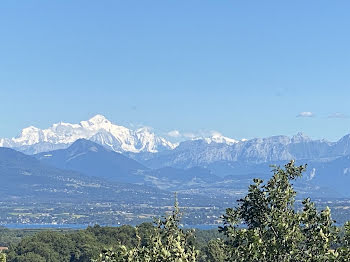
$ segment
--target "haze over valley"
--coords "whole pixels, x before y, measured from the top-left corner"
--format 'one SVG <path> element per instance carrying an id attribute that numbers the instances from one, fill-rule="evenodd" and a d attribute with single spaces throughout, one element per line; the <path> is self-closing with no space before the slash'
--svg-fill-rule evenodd
<path id="1" fill-rule="evenodd" d="M 137 223 L 143 219 L 150 220 L 155 214 L 160 214 L 172 204 L 173 192 L 178 192 L 182 205 L 187 206 L 185 222 L 190 224 L 195 222 L 189 218 L 194 213 L 202 225 L 220 223 L 220 212 L 233 203 L 247 192 L 248 185 L 257 177 L 267 179 L 271 174 L 271 165 L 283 165 L 292 158 L 299 164 L 308 164 L 307 171 L 303 178 L 295 182 L 300 198 L 310 196 L 322 203 L 328 200 L 339 204 L 340 209 L 347 208 L 347 200 L 350 196 L 348 185 L 350 181 L 350 136 L 346 135 L 338 141 L 313 140 L 301 132 L 292 137 L 278 136 L 245 140 L 238 140 L 216 134 L 210 137 L 199 137 L 177 143 L 158 135 L 149 128 L 142 128 L 134 130 L 115 124 L 102 115 L 97 115 L 88 120 L 75 124 L 61 122 L 42 130 L 32 126 L 24 129 L 15 138 L 1 138 L 0 143 L 0 165 L 4 188 L 1 192 L 1 199 L 6 202 L 8 213 L 1 218 L 1 223 L 71 223 L 86 224 L 105 221 L 106 224 Z M 12 212 L 19 206 L 34 203 L 41 203 L 36 207 L 42 210 L 35 215 L 31 212 Z M 72 215 L 62 215 L 57 211 L 47 212 L 47 204 L 61 209 L 57 203 L 65 203 Z M 79 208 L 75 207 L 74 203 L 80 203 Z M 87 214 L 93 209 L 92 215 Z"/>

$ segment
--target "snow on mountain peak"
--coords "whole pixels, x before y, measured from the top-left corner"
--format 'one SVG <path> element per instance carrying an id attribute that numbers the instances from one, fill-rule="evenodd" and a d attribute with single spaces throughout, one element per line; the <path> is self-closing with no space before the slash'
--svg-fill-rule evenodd
<path id="1" fill-rule="evenodd" d="M 110 123 L 110 121 L 105 117 L 102 115 L 98 114 L 88 120 L 88 122 L 95 124 L 108 123 Z"/>
<path id="2" fill-rule="evenodd" d="M 102 115 L 98 114 L 86 121 L 81 121 L 80 124 L 81 125 L 84 127 L 89 127 L 94 126 L 98 128 L 98 127 L 105 128 L 108 126 L 112 125 L 112 123 L 105 117 Z"/>
<path id="3" fill-rule="evenodd" d="M 37 153 L 49 150 L 59 149 L 67 147 L 79 139 L 86 139 L 91 140 L 118 152 L 150 152 L 154 153 L 166 149 L 173 149 L 175 145 L 161 137 L 156 136 L 149 128 L 142 128 L 135 131 L 122 126 L 115 125 L 102 115 L 97 115 L 86 121 L 82 121 L 78 124 L 73 124 L 61 122 L 54 124 L 47 129 L 42 130 L 33 126 L 23 129 L 19 136 L 9 139 L 0 139 L 0 146 L 5 146 L 28 152 L 28 147 L 31 147 L 29 153 Z"/>
<path id="4" fill-rule="evenodd" d="M 229 145 L 235 144 L 239 142 L 239 141 L 236 140 L 231 138 L 226 137 L 219 133 L 215 132 L 212 134 L 213 135 L 204 139 L 208 144 L 209 144 L 213 142 L 218 143 L 223 143 Z"/>
<path id="5" fill-rule="evenodd" d="M 21 142 L 25 144 L 26 145 L 39 142 L 42 135 L 41 131 L 40 129 L 33 126 L 29 126 L 29 127 L 23 129 L 20 134 L 15 139 L 19 142 Z"/>

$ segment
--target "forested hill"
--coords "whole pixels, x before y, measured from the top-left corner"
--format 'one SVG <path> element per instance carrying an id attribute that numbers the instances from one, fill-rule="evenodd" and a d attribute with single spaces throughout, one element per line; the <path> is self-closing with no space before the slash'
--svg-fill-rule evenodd
<path id="1" fill-rule="evenodd" d="M 10 246 L 10 250 L 7 256 L 7 261 L 44 262 L 44 261 L 57 262 L 74 261 L 85 262 L 89 262 L 93 259 L 97 259 L 102 251 L 106 248 L 116 249 L 121 245 L 125 245 L 128 249 L 136 246 L 140 238 L 142 245 L 148 245 L 151 233 L 154 228 L 153 223 L 143 223 L 138 226 L 136 236 L 136 228 L 132 226 L 126 225 L 119 227 L 102 227 L 97 225 L 83 230 L 19 230 L 0 228 L 0 246 Z M 216 229 L 210 230 L 200 230 L 196 229 L 195 233 L 191 241 L 204 255 L 207 251 L 207 244 L 210 240 L 219 238 L 223 236 Z"/>

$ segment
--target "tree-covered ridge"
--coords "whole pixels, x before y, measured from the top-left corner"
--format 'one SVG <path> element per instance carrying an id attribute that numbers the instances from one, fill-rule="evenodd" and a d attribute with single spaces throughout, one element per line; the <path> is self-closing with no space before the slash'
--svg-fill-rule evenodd
<path id="1" fill-rule="evenodd" d="M 159 262 L 163 261 L 176 262 L 222 262 L 226 261 L 239 262 L 247 261 L 258 262 L 273 262 L 278 261 L 287 262 L 350 261 L 350 223 L 346 223 L 343 228 L 337 227 L 331 217 L 331 212 L 329 208 L 318 211 L 314 203 L 308 198 L 302 202 L 303 208 L 297 210 L 294 205 L 296 194 L 292 182 L 301 176 L 307 166 L 296 166 L 292 160 L 282 168 L 274 167 L 274 173 L 270 180 L 265 183 L 259 179 L 254 179 L 254 183 L 250 185 L 246 196 L 238 201 L 238 205 L 232 208 L 228 208 L 222 218 L 224 223 L 217 232 L 191 231 L 182 229 L 180 222 L 180 211 L 176 200 L 172 214 L 156 220 L 155 224 L 145 223 L 138 226 L 104 227 L 97 226 L 89 227 L 85 230 L 70 232 L 55 232 L 45 231 L 29 237 L 23 238 L 20 243 L 11 246 L 8 255 L 8 261 L 19 262 L 43 261 L 56 262 L 60 261 L 136 262 Z"/>

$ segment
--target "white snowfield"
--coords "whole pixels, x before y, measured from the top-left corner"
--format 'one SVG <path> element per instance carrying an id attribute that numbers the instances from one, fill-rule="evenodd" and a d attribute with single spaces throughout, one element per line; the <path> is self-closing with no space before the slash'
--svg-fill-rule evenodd
<path id="1" fill-rule="evenodd" d="M 213 143 L 211 142 L 222 144 L 232 145 L 237 143 L 241 141 L 237 140 L 223 136 L 220 134 L 213 134 L 211 137 L 205 138 L 204 139 L 208 144 Z"/>
<path id="2" fill-rule="evenodd" d="M 164 138 L 157 136 L 147 128 L 141 128 L 136 130 L 132 130 L 122 126 L 116 125 L 112 123 L 102 115 L 97 115 L 86 121 L 82 121 L 78 124 L 73 124 L 61 122 L 53 125 L 47 129 L 40 129 L 32 126 L 25 128 L 21 131 L 20 135 L 14 138 L 10 138 L 0 139 L 0 147 L 25 148 L 30 146 L 37 145 L 32 153 L 46 152 L 48 148 L 52 150 L 68 147 L 72 143 L 81 138 L 91 140 L 110 148 L 117 152 L 132 152 L 136 153 L 143 152 L 150 152 L 154 153 L 166 149 L 174 149 L 176 145 L 168 141 Z"/>

